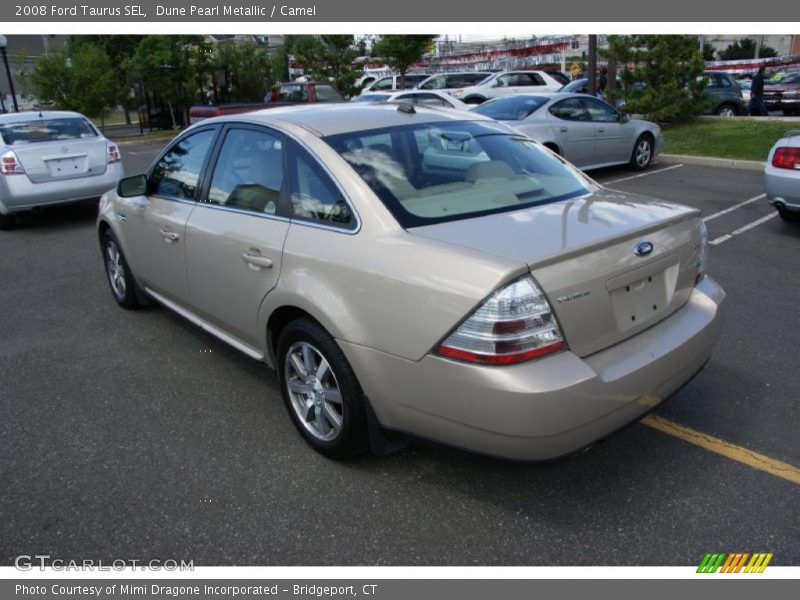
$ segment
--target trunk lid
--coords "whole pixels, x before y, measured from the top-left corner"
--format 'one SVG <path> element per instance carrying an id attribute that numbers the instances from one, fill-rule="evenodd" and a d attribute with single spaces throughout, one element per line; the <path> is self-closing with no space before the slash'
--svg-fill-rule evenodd
<path id="1" fill-rule="evenodd" d="M 78 139 L 42 142 L 12 146 L 13 150 L 29 179 L 36 183 L 100 175 L 106 171 L 108 160 L 107 140 L 99 136 L 91 139 Z"/>
<path id="2" fill-rule="evenodd" d="M 519 260 L 527 264 L 552 305 L 571 350 L 579 356 L 585 356 L 617 343 L 658 322 L 682 306 L 689 299 L 698 269 L 700 237 L 700 222 L 695 209 L 634 195 L 603 190 L 576 199 L 499 214 L 414 228 L 411 233 Z"/>

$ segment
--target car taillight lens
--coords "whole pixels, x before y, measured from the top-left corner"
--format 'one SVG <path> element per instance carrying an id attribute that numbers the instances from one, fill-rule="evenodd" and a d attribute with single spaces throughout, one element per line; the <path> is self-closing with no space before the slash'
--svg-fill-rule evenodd
<path id="1" fill-rule="evenodd" d="M 708 255 L 708 230 L 704 221 L 700 220 L 700 242 L 698 250 L 698 259 L 697 272 L 694 283 L 697 285 L 704 279 L 707 269 Z"/>
<path id="2" fill-rule="evenodd" d="M 800 148 L 790 147 L 779 147 L 773 156 L 772 165 L 777 168 L 792 169 L 800 169 Z"/>
<path id="3" fill-rule="evenodd" d="M 114 144 L 108 143 L 108 164 L 112 164 L 121 160 L 121 155 L 118 147 Z"/>
<path id="4" fill-rule="evenodd" d="M 565 349 L 566 344 L 549 302 L 533 279 L 529 275 L 502 288 L 490 296 L 481 306 L 441 343 L 436 351 L 440 355 L 470 362 L 492 365 L 506 365 L 526 361 Z"/>
<path id="5" fill-rule="evenodd" d="M 5 175 L 24 174 L 25 172 L 22 166 L 19 162 L 14 152 L 10 151 L 3 154 L 0 158 L 0 174 Z"/>

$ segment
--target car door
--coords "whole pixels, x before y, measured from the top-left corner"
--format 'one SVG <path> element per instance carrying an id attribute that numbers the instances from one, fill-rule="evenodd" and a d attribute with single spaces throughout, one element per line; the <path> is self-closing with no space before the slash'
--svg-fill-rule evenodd
<path id="1" fill-rule="evenodd" d="M 562 100 L 553 104 L 548 110 L 547 118 L 550 123 L 553 137 L 560 149 L 562 154 L 567 160 L 580 167 L 590 165 L 595 162 L 595 140 L 596 136 L 595 125 L 592 121 L 581 97 L 576 96 Z"/>
<path id="2" fill-rule="evenodd" d="M 583 100 L 595 129 L 595 153 L 594 163 L 627 162 L 630 158 L 634 143 L 635 128 L 621 122 L 620 115 L 613 107 L 598 99 L 586 96 Z"/>
<path id="3" fill-rule="evenodd" d="M 257 329 L 258 308 L 268 293 L 277 283 L 281 267 L 283 245 L 290 223 L 281 207 L 285 201 L 284 180 L 284 137 L 276 131 L 258 126 L 231 124 L 223 129 L 220 142 L 212 158 L 213 168 L 202 193 L 202 200 L 190 216 L 186 230 L 186 268 L 190 284 L 192 309 L 223 331 L 250 347 L 258 347 L 260 335 Z"/>
<path id="4" fill-rule="evenodd" d="M 208 127 L 178 138 L 156 162 L 148 174 L 148 195 L 116 199 L 115 208 L 126 255 L 131 268 L 146 288 L 182 304 L 189 300 L 189 287 L 186 272 L 185 234 L 187 222 L 196 205 L 196 200 L 203 174 L 217 131 L 217 127 Z"/>

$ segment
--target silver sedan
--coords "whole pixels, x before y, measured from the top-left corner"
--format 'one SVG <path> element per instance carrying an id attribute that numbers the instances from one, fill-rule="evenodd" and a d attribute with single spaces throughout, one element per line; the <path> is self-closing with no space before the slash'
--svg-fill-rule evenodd
<path id="1" fill-rule="evenodd" d="M 784 220 L 791 221 L 800 221 L 800 130 L 787 131 L 782 138 L 778 140 L 770 151 L 765 167 L 765 188 L 769 203 L 773 205 Z"/>
<path id="2" fill-rule="evenodd" d="M 628 163 L 633 170 L 645 170 L 662 147 L 661 128 L 655 123 L 631 118 L 600 99 L 584 94 L 559 93 L 555 94 L 522 95 L 495 99 L 477 107 L 473 111 L 507 123 L 532 138 L 538 141 L 580 168 L 585 170 Z"/>
<path id="3" fill-rule="evenodd" d="M 115 186 L 124 173 L 119 148 L 103 136 L 82 114 L 63 111 L 37 111 L 0 115 L 0 230 L 13 227 L 17 213 L 52 204 L 59 204 L 96 198 Z"/>

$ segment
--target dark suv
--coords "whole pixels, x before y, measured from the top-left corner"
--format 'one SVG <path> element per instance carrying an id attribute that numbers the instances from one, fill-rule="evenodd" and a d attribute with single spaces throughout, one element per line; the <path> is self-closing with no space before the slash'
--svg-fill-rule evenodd
<path id="1" fill-rule="evenodd" d="M 724 73 L 714 72 L 705 72 L 702 76 L 708 80 L 707 93 L 714 102 L 704 113 L 725 116 L 731 116 L 746 115 L 748 112 L 747 105 L 743 99 L 741 88 L 739 86 L 732 76 Z"/>
<path id="2" fill-rule="evenodd" d="M 769 111 L 780 110 L 787 116 L 794 115 L 800 115 L 800 71 L 789 71 L 775 76 L 769 80 L 765 82 L 764 93 L 764 100 L 766 107 Z"/>

